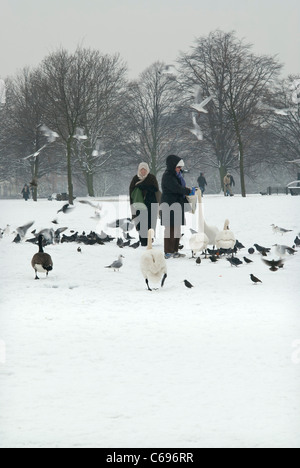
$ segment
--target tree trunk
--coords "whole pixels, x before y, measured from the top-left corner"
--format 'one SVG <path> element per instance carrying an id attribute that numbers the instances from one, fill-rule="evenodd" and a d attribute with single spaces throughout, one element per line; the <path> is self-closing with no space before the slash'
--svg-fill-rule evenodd
<path id="1" fill-rule="evenodd" d="M 36 182 L 36 185 L 33 186 L 33 192 L 32 194 L 34 203 L 35 202 L 37 202 L 38 187 L 37 182 L 38 184 L 38 179 L 39 161 L 39 156 L 37 156 L 35 160 L 34 166 L 33 177 L 33 181 Z"/>
<path id="2" fill-rule="evenodd" d="M 242 197 L 246 198 L 246 187 L 245 182 L 244 163 L 244 155 L 243 144 L 241 140 L 239 142 L 239 149 L 240 167 L 240 177 L 241 187 Z"/>
<path id="3" fill-rule="evenodd" d="M 94 187 L 94 183 L 93 174 L 88 172 L 87 174 L 86 172 L 86 179 L 88 194 L 91 197 L 95 197 Z"/>
<path id="4" fill-rule="evenodd" d="M 71 162 L 72 156 L 72 137 L 70 137 L 67 143 L 67 163 L 68 183 L 69 203 L 71 205 L 73 205 L 74 198 L 73 193 L 72 171 L 72 166 Z"/>
<path id="5" fill-rule="evenodd" d="M 219 168 L 220 177 L 221 185 L 221 189 L 223 192 L 224 188 L 224 177 L 226 176 L 227 172 L 227 168 L 221 165 Z"/>

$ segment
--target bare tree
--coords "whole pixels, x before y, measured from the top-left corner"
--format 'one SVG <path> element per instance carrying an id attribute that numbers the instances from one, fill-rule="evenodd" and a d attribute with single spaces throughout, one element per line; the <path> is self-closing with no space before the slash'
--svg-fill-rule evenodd
<path id="1" fill-rule="evenodd" d="M 124 117 L 126 138 L 124 150 L 125 153 L 140 161 L 148 162 L 152 173 L 156 175 L 162 170 L 165 165 L 165 160 L 168 154 L 178 152 L 182 149 L 182 143 L 180 138 L 178 117 L 178 102 L 179 90 L 178 85 L 172 77 L 165 73 L 166 68 L 164 64 L 157 62 L 142 73 L 138 81 L 129 83 L 127 93 L 127 99 L 124 105 L 123 113 Z"/>
<path id="2" fill-rule="evenodd" d="M 244 161 L 245 151 L 244 138 L 250 127 L 255 124 L 257 117 L 257 106 L 268 86 L 272 85 L 277 78 L 281 67 L 273 57 L 257 56 L 251 53 L 251 46 L 238 39 L 233 32 L 227 33 L 217 31 L 212 33 L 206 38 L 198 39 L 192 53 L 182 55 L 180 61 L 182 73 L 182 83 L 199 85 L 204 97 L 210 96 L 213 98 L 209 105 L 209 112 L 206 119 L 207 137 L 215 153 L 216 161 L 220 171 L 221 183 L 228 168 L 236 167 L 238 163 L 241 179 L 242 196 L 246 196 Z M 249 146 L 250 144 L 249 132 L 247 138 Z"/>

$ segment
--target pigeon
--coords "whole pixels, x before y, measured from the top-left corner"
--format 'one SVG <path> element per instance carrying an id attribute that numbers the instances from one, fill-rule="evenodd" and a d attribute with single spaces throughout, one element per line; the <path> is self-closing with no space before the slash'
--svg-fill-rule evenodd
<path id="1" fill-rule="evenodd" d="M 300 245 L 300 239 L 297 235 L 294 241 L 295 244 L 298 248 Z"/>
<path id="2" fill-rule="evenodd" d="M 79 246 L 77 250 L 78 253 L 82 253 L 82 250 L 80 246 Z"/>
<path id="3" fill-rule="evenodd" d="M 67 214 L 71 212 L 74 208 L 75 207 L 70 206 L 70 204 L 68 203 L 64 205 L 57 213 L 63 212 L 61 213 Z"/>
<path id="4" fill-rule="evenodd" d="M 249 248 L 248 251 L 249 254 L 252 255 L 256 252 L 255 251 L 253 248 Z"/>
<path id="5" fill-rule="evenodd" d="M 129 246 L 131 248 L 136 249 L 140 247 L 140 241 L 137 242 Z"/>
<path id="6" fill-rule="evenodd" d="M 251 280 L 254 284 L 261 283 L 263 282 L 252 274 L 250 276 Z"/>
<path id="7" fill-rule="evenodd" d="M 199 265 L 201 264 L 201 259 L 199 256 L 196 260 L 196 264 Z"/>
<path id="8" fill-rule="evenodd" d="M 183 281 L 186 287 L 190 289 L 194 287 L 188 280 L 185 280 Z"/>
<path id="9" fill-rule="evenodd" d="M 261 246 L 257 244 L 254 244 L 254 245 L 256 249 L 259 253 L 264 254 L 269 253 L 271 250 L 272 249 Z"/>
<path id="10" fill-rule="evenodd" d="M 270 267 L 269 269 L 274 272 L 278 271 L 279 268 L 283 268 L 284 264 L 283 260 L 282 259 L 275 261 L 277 260 L 271 260 L 262 259 L 265 264 Z"/>
<path id="11" fill-rule="evenodd" d="M 296 250 L 290 247 L 285 245 L 281 245 L 275 244 L 274 246 L 276 249 L 276 253 L 277 251 L 278 255 L 287 255 L 285 254 L 293 255 L 297 252 Z"/>
<path id="12" fill-rule="evenodd" d="M 106 268 L 114 269 L 114 271 L 119 271 L 122 266 L 123 266 L 123 262 L 122 259 L 124 258 L 126 258 L 121 255 L 120 255 L 118 259 L 109 266 L 105 267 Z"/>
<path id="13" fill-rule="evenodd" d="M 252 263 L 254 262 L 246 257 L 243 257 L 243 258 L 246 264 L 247 263 L 248 264 Z"/>
<path id="14" fill-rule="evenodd" d="M 245 248 L 245 246 L 237 240 L 235 246 L 236 249 L 240 250 Z"/>
<path id="15" fill-rule="evenodd" d="M 239 259 L 236 257 L 229 257 L 228 259 L 227 257 L 227 260 L 232 266 L 236 266 L 237 267 L 242 264 L 244 263 Z"/>
<path id="16" fill-rule="evenodd" d="M 210 259 L 212 263 L 216 263 L 218 261 L 218 257 L 214 255 L 210 256 L 209 259 Z"/>
<path id="17" fill-rule="evenodd" d="M 28 230 L 34 223 L 35 222 L 32 222 L 28 223 L 28 224 L 17 228 L 16 230 L 19 235 L 22 241 L 26 235 L 26 234 Z"/>

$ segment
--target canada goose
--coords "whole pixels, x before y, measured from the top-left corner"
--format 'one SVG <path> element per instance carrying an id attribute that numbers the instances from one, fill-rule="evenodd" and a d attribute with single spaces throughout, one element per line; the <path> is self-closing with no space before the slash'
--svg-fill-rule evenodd
<path id="1" fill-rule="evenodd" d="M 235 236 L 234 235 L 232 231 L 230 231 L 229 226 L 229 220 L 226 219 L 225 222 L 223 231 L 221 231 L 217 234 L 216 239 L 216 245 L 217 249 L 234 249 L 236 242 Z"/>
<path id="2" fill-rule="evenodd" d="M 47 277 L 50 270 L 51 272 L 53 268 L 53 262 L 51 256 L 43 251 L 43 236 L 41 235 L 40 234 L 38 239 L 39 245 L 39 252 L 33 256 L 31 263 L 32 266 L 35 271 L 35 280 L 39 279 L 37 275 L 37 272 L 42 273 L 46 273 Z"/>
<path id="3" fill-rule="evenodd" d="M 205 234 L 204 229 L 203 211 L 201 191 L 199 189 L 198 192 L 198 199 L 199 203 L 198 210 L 198 231 L 202 231 L 196 233 L 192 235 L 189 241 L 189 244 L 192 251 L 192 258 L 194 258 L 195 254 L 199 252 L 206 251 L 209 241 L 208 236 Z"/>
<path id="4" fill-rule="evenodd" d="M 155 283 L 159 283 L 161 280 L 161 287 L 163 287 L 167 276 L 167 267 L 163 252 L 157 250 L 152 249 L 152 239 L 155 234 L 153 229 L 148 230 L 148 241 L 147 250 L 142 254 L 140 264 L 141 270 L 144 277 L 149 291 L 152 291 L 149 285 L 149 281 Z"/>

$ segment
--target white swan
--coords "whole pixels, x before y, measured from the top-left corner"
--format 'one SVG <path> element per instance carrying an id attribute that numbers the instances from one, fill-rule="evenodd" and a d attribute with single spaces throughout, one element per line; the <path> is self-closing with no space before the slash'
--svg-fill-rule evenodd
<path id="1" fill-rule="evenodd" d="M 191 247 L 193 257 L 199 252 L 205 251 L 207 248 L 209 242 L 209 238 L 208 237 L 205 233 L 204 225 L 205 223 L 203 217 L 203 212 L 202 199 L 201 190 L 197 190 L 198 198 L 198 233 L 193 234 L 190 239 L 189 241 L 190 249 Z"/>
<path id="2" fill-rule="evenodd" d="M 236 243 L 236 239 L 233 232 L 229 229 L 229 220 L 227 219 L 226 218 L 224 226 L 224 230 L 219 232 L 216 237 L 216 248 L 218 249 L 222 248 L 223 249 L 232 249 L 234 248 Z"/>
<path id="3" fill-rule="evenodd" d="M 149 281 L 156 284 L 160 282 L 162 288 L 167 277 L 167 266 L 166 261 L 164 255 L 162 251 L 152 249 L 152 240 L 155 234 L 153 229 L 148 230 L 148 241 L 147 250 L 142 254 L 140 264 L 141 270 L 144 277 L 149 291 L 152 291 L 149 285 Z"/>

